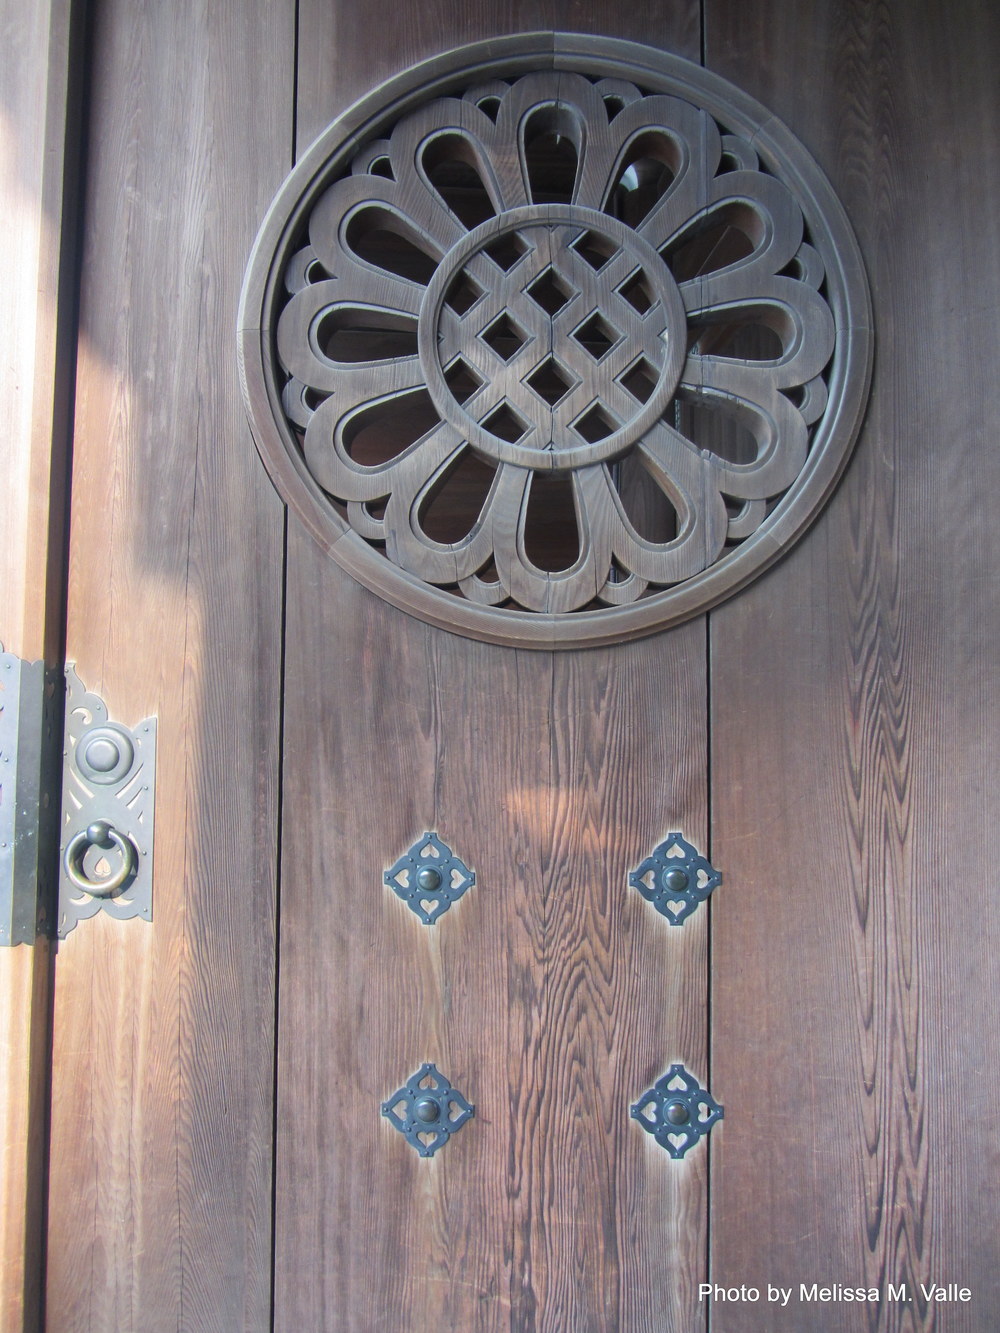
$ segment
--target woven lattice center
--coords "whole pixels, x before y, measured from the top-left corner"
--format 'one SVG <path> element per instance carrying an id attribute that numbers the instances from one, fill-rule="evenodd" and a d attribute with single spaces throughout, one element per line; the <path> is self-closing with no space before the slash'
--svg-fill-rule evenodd
<path id="1" fill-rule="evenodd" d="M 683 362 L 684 313 L 676 285 L 661 259 L 627 229 L 587 209 L 550 209 L 551 221 L 511 221 L 500 231 L 493 222 L 479 228 L 440 268 L 420 315 L 428 325 L 428 382 L 441 413 L 487 455 L 536 467 L 565 467 L 608 459 L 628 448 L 653 422 L 675 390 Z"/>

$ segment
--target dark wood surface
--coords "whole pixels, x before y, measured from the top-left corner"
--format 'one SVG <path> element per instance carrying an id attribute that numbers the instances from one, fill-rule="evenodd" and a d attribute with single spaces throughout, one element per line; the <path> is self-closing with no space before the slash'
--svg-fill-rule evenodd
<path id="1" fill-rule="evenodd" d="M 240 398 L 234 355 L 235 312 L 243 269 L 256 227 L 291 160 L 292 8 L 236 3 L 192 9 L 111 3 L 95 7 L 72 526 L 67 651 L 88 687 L 103 694 L 113 717 L 128 723 L 158 713 L 159 737 L 153 924 L 96 917 L 59 946 L 56 980 L 47 1328 L 54 1330 L 181 1330 L 227 1333 L 268 1328 L 270 1297 L 273 970 L 283 516 L 255 458 Z"/>
<path id="2" fill-rule="evenodd" d="M 829 173 L 855 224 L 872 280 L 879 346 L 872 411 L 856 459 L 825 517 L 789 558 L 711 617 L 708 678 L 704 622 L 620 647 L 549 656 L 468 642 L 413 620 L 351 582 L 292 519 L 289 526 L 273 1270 L 275 1329 L 662 1330 L 991 1333 L 996 1324 L 996 913 L 992 908 L 996 621 L 992 381 L 1000 180 L 987 129 L 997 123 L 999 26 L 987 5 L 705 0 L 707 63 L 782 115 Z M 464 41 L 544 28 L 643 40 L 698 59 L 699 5 L 481 4 L 473 10 L 300 0 L 295 101 L 295 6 L 220 5 L 185 14 L 114 0 L 95 9 L 67 653 L 120 719 L 161 718 L 154 924 L 87 921 L 57 951 L 47 1327 L 54 1330 L 264 1330 L 271 1326 L 272 1099 L 283 518 L 245 429 L 231 349 L 237 293 L 255 229 L 292 160 L 342 107 L 397 69 Z M 726 880 L 707 911 L 673 930 L 624 884 L 627 871 L 675 826 L 710 851 Z M 706 1080 L 727 1114 L 709 1143 L 675 1164 L 626 1117 L 629 1103 L 676 1058 Z M 422 1160 L 377 1112 L 383 1099 L 430 1059 L 476 1104 L 476 1117 L 432 1160 Z M 477 871 L 478 885 L 429 929 L 381 884 L 382 869 L 426 829 L 436 829 Z M 698 1303 L 707 1257 L 719 1284 L 908 1285 L 912 1304 Z M 41 951 L 3 957 L 0 1004 L 39 985 Z M 919 1282 L 971 1286 L 969 1304 L 925 1305 Z"/>
<path id="3" fill-rule="evenodd" d="M 877 1287 L 905 1283 L 912 1303 L 761 1306 L 716 1303 L 711 1327 L 719 1333 L 772 1329 L 986 1332 L 995 1328 L 1000 1301 L 996 1261 L 996 961 L 998 929 L 990 869 L 996 860 L 997 694 L 993 664 L 998 605 L 992 497 L 998 485 L 991 356 L 998 304 L 997 162 L 979 150 L 982 126 L 997 122 L 1000 24 L 987 4 L 743 4 L 714 0 L 708 7 L 707 64 L 759 97 L 794 127 L 830 175 L 856 226 L 872 283 L 877 333 L 875 391 L 856 459 L 826 517 L 789 559 L 712 618 L 713 848 L 727 883 L 713 907 L 713 1083 L 728 1112 L 712 1170 L 712 1260 L 714 1281 Z M 970 1303 L 926 1304 L 919 1283 L 968 1286 Z"/>
<path id="4" fill-rule="evenodd" d="M 650 43 L 698 62 L 700 47 L 700 8 L 698 0 L 642 0 L 630 6 L 618 1 L 599 6 L 578 0 L 486 0 L 458 9 L 446 0 L 402 8 L 391 0 L 326 4 L 318 0 L 300 0 L 299 85 L 296 126 L 298 155 L 302 154 L 342 109 L 400 70 L 465 43 L 511 34 L 544 31 L 588 33 Z M 392 41 L 373 40 L 373 34 L 392 32 Z"/>
<path id="5" fill-rule="evenodd" d="M 293 520 L 290 527 L 279 1008 L 275 1327 L 361 1329 L 394 1325 L 491 1330 L 692 1329 L 705 1259 L 705 1154 L 674 1164 L 628 1117 L 628 1105 L 676 1058 L 702 1074 L 705 1049 L 705 918 L 674 930 L 627 886 L 627 873 L 673 826 L 703 840 L 705 800 L 704 624 L 697 621 L 667 639 L 579 654 L 520 653 L 456 638 L 405 616 L 346 579 Z M 433 1061 L 476 1106 L 476 1117 L 432 1159 L 423 1160 L 378 1113 L 381 1102 L 425 1061 Z M 382 883 L 382 871 L 428 828 L 436 830 L 477 872 L 478 884 L 433 927 L 425 927 Z M 334 47 L 326 5 L 301 13 L 300 127 L 328 122 L 362 65 L 373 81 L 368 29 Z M 401 62 L 441 46 L 430 12 L 396 55 Z M 483 12 L 449 43 L 511 28 L 510 16 Z M 312 52 L 325 44 L 338 58 L 316 69 Z"/>
<path id="6" fill-rule="evenodd" d="M 703 1073 L 705 1045 L 705 917 L 673 929 L 627 885 L 627 874 L 672 827 L 705 837 L 704 625 L 697 621 L 670 639 L 559 657 L 474 644 L 423 625 L 349 583 L 298 528 L 290 529 L 280 974 L 275 1327 L 364 1329 L 392 1325 L 404 1310 L 412 1326 L 460 1329 L 689 1329 L 704 1265 L 705 1156 L 674 1163 L 628 1118 L 628 1106 L 676 1059 Z M 476 1107 L 476 1117 L 432 1159 L 421 1160 L 378 1108 L 425 1061 L 432 1061 Z M 435 830 L 477 872 L 477 884 L 432 927 L 425 926 L 382 882 L 382 871 L 427 830 Z"/>

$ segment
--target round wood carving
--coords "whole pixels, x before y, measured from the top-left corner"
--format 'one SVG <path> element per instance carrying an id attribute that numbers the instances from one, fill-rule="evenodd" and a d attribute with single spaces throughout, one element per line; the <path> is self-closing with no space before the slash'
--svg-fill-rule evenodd
<path id="1" fill-rule="evenodd" d="M 863 266 L 844 212 L 817 166 L 790 132 L 741 91 L 685 61 L 626 43 L 548 34 L 465 48 L 393 80 L 350 110 L 321 137 L 284 184 L 258 237 L 244 289 L 240 321 L 241 365 L 254 438 L 278 489 L 340 563 L 381 597 L 437 625 L 486 640 L 524 646 L 563 647 L 612 642 L 644 634 L 699 613 L 739 589 L 782 554 L 820 510 L 846 463 L 867 400 L 872 323 Z"/>

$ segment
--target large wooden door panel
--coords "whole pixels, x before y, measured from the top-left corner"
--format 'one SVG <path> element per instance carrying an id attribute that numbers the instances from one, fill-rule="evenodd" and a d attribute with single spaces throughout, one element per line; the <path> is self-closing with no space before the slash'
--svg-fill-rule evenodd
<path id="1" fill-rule="evenodd" d="M 712 1272 L 723 1285 L 768 1281 L 795 1289 L 785 1312 L 768 1309 L 769 1328 L 983 1331 L 995 1327 L 1000 1300 L 996 1274 L 993 1118 L 997 915 L 990 905 L 989 870 L 997 840 L 987 794 L 996 788 L 997 692 L 989 667 L 999 608 L 993 571 L 996 541 L 981 499 L 997 487 L 989 372 L 979 355 L 985 307 L 995 311 L 1000 268 L 995 209 L 1000 170 L 975 149 L 983 125 L 996 121 L 1000 26 L 988 5 L 739 5 L 722 0 L 709 6 L 707 63 L 765 101 L 796 128 L 832 177 L 858 232 L 871 280 L 878 338 L 873 393 L 857 456 L 828 513 L 808 541 L 768 577 L 712 616 L 713 846 L 729 888 L 715 907 L 713 939 L 713 1067 L 719 1093 L 733 1108 L 713 1153 Z M 798 1304 L 799 1282 L 879 1289 L 905 1284 L 908 1300 L 871 1306 Z M 713 1329 L 757 1331 L 760 1308 L 718 1303 Z M 972 1290 L 970 1302 L 928 1303 L 919 1286 L 952 1282 Z"/>
<path id="2" fill-rule="evenodd" d="M 496 1333 L 806 1333 L 993 1333 L 1000 1308 L 994 1199 L 998 914 L 991 900 L 997 774 L 993 493 L 1000 489 L 990 389 L 1000 273 L 1000 172 L 989 134 L 1000 118 L 1000 21 L 984 0 L 942 5 L 869 0 L 669 0 L 408 5 L 356 0 L 169 5 L 96 0 L 89 8 L 85 182 L 66 653 L 123 722 L 159 714 L 154 922 L 85 921 L 55 951 L 46 1327 L 56 1332 L 327 1333 L 401 1327 Z M 390 76 L 453 45 L 533 31 L 572 31 L 645 42 L 707 65 L 782 116 L 831 178 L 858 234 L 872 286 L 878 345 L 872 402 L 857 453 L 827 512 L 791 555 L 711 615 L 637 642 L 561 654 L 497 647 L 431 628 L 352 581 L 271 491 L 244 421 L 233 340 L 241 279 L 256 229 L 287 170 L 343 108 Z M 679 1162 L 629 1119 L 629 1105 L 676 1060 L 688 1065 L 726 1108 L 725 1122 Z M 627 875 L 673 828 L 683 831 L 725 874 L 711 904 L 673 928 L 627 884 Z M 475 1116 L 432 1158 L 421 1158 L 380 1112 L 383 1100 L 430 1061 L 475 1105 Z M 476 871 L 476 886 L 429 927 L 383 884 L 383 869 L 433 829 Z M 14 1076 L 40 1096 L 47 956 L 42 945 L 32 968 L 15 960 L 6 995 L 33 994 L 37 1020 L 11 1036 L 36 1054 Z M 791 1287 L 788 1306 L 699 1298 L 701 1283 Z M 37 1209 L 35 1149 L 24 1126 L 7 1195 Z M 879 1303 L 802 1301 L 811 1283 L 880 1289 Z M 30 1329 L 16 1297 L 40 1259 L 4 1278 L 5 1328 Z M 937 1281 L 973 1288 L 970 1302 L 928 1302 L 919 1287 Z M 891 1282 L 914 1299 L 885 1300 Z"/>

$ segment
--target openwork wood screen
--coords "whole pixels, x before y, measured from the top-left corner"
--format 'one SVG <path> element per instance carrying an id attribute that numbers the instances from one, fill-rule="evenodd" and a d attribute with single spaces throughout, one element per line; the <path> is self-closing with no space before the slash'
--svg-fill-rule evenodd
<path id="1" fill-rule="evenodd" d="M 248 273 L 240 322 L 245 381 L 254 435 L 277 484 L 339 561 L 388 600 L 442 626 L 495 641 L 546 647 L 608 642 L 652 631 L 702 610 L 745 584 L 795 540 L 828 496 L 850 452 L 867 392 L 871 324 L 863 270 L 848 223 L 819 170 L 791 134 L 748 97 L 689 63 L 621 43 L 549 38 L 547 53 L 522 40 L 485 63 L 469 48 L 383 88 L 332 127 L 290 176 L 264 225 Z"/>

